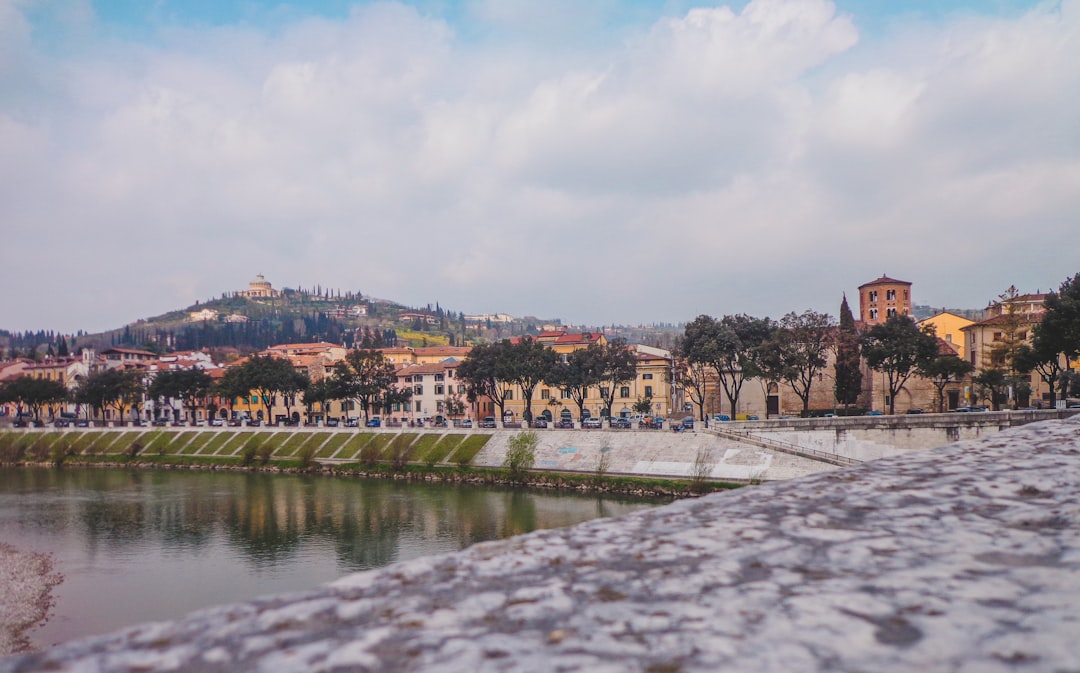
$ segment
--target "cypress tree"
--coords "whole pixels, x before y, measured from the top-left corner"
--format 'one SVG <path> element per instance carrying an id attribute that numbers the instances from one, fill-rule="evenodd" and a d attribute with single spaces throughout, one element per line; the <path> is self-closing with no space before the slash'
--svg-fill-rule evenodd
<path id="1" fill-rule="evenodd" d="M 861 356 L 856 326 L 845 294 L 839 311 L 839 323 L 836 344 L 835 379 L 835 397 L 838 404 L 842 404 L 845 408 L 857 402 L 862 388 L 862 374 L 860 366 Z"/>

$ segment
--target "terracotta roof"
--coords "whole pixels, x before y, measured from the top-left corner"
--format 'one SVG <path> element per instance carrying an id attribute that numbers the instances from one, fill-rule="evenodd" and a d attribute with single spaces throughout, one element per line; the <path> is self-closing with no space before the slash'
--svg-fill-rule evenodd
<path id="1" fill-rule="evenodd" d="M 597 333 L 584 332 L 575 334 L 564 334 L 556 339 L 555 343 L 560 345 L 584 343 L 588 344 L 597 342 L 603 334 Z"/>
<path id="2" fill-rule="evenodd" d="M 149 351 L 138 349 L 118 347 L 113 347 L 102 351 L 102 354 L 115 353 L 122 353 L 151 356 L 156 358 L 157 354 Z"/>
<path id="3" fill-rule="evenodd" d="M 443 355 L 466 355 L 471 351 L 471 347 L 457 346 L 429 346 L 425 347 L 414 348 L 413 353 L 418 356 Z"/>
<path id="4" fill-rule="evenodd" d="M 460 365 L 460 362 L 454 361 L 449 362 L 444 362 L 424 364 L 407 365 L 397 370 L 398 375 L 405 376 L 416 374 L 436 374 L 445 373 L 447 370 L 454 369 Z"/>
<path id="5" fill-rule="evenodd" d="M 884 275 L 879 278 L 859 286 L 859 289 L 866 287 L 877 285 L 894 284 L 911 285 L 912 283 L 905 281 L 894 279 Z"/>
<path id="6" fill-rule="evenodd" d="M 958 350 L 950 343 L 938 336 L 936 339 L 938 347 L 938 356 L 959 356 Z"/>
<path id="7" fill-rule="evenodd" d="M 1018 312 L 1011 315 L 1005 314 L 994 316 L 961 328 L 961 332 L 975 327 L 987 326 L 1009 325 L 1014 318 L 1017 323 L 1025 326 L 1039 324 L 1041 320 L 1043 313 L 1026 313 Z"/>

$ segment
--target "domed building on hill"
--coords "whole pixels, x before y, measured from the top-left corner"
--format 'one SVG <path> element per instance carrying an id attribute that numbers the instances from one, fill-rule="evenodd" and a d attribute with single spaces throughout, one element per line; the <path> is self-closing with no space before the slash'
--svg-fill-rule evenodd
<path id="1" fill-rule="evenodd" d="M 242 297 L 253 298 L 270 298 L 280 296 L 281 292 L 273 289 L 271 283 L 265 279 L 263 275 L 259 274 L 255 279 L 249 283 L 249 289 L 245 291 L 238 291 L 237 295 Z"/>

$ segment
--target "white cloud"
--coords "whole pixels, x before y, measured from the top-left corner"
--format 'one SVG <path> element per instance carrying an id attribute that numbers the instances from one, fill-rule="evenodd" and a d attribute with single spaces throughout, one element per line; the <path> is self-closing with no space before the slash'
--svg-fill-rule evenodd
<path id="1" fill-rule="evenodd" d="M 338 286 L 419 304 L 434 302 L 463 311 L 500 310 L 596 323 L 687 320 L 701 312 L 777 314 L 809 307 L 835 311 L 841 294 L 884 272 L 913 281 L 915 300 L 973 307 L 1011 284 L 1044 288 L 1077 271 L 1075 248 L 1063 234 L 1073 226 L 1080 199 L 1080 84 L 1077 0 L 1042 7 L 1014 20 L 962 15 L 937 24 L 910 22 L 870 42 L 827 0 L 753 0 L 740 13 L 719 5 L 661 18 L 635 35 L 601 33 L 619 6 L 600 2 L 575 24 L 579 3 L 473 3 L 466 12 L 481 40 L 461 37 L 460 28 L 394 3 L 361 6 L 343 20 L 307 19 L 272 34 L 237 26 L 201 31 L 173 25 L 143 44 L 89 43 L 70 59 L 33 43 L 21 3 L 0 0 L 0 212 L 6 235 L 0 286 L 37 288 L 0 299 L 0 326 L 11 328 L 105 328 L 240 287 L 258 271 L 279 284 Z M 576 31 L 553 50 L 553 30 L 572 25 Z"/>

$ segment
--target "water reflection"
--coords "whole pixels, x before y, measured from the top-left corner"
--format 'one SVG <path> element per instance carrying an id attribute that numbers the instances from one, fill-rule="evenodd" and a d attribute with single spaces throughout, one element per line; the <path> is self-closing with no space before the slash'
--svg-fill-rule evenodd
<path id="1" fill-rule="evenodd" d="M 57 589 L 56 619 L 43 629 L 39 645 L 102 631 L 143 620 L 177 617 L 192 609 L 272 593 L 307 588 L 350 572 L 429 554 L 458 549 L 482 541 L 619 514 L 657 504 L 638 500 L 559 493 L 487 489 L 455 485 L 254 473 L 24 468 L 0 470 L 0 538 L 18 547 L 52 553 L 66 581 Z"/>

